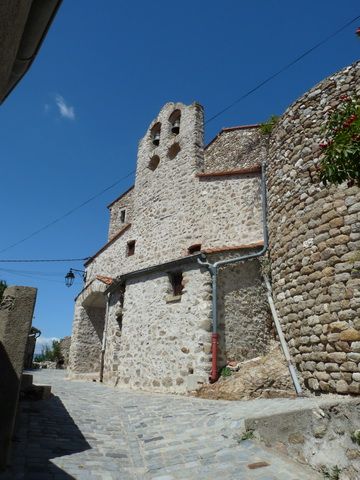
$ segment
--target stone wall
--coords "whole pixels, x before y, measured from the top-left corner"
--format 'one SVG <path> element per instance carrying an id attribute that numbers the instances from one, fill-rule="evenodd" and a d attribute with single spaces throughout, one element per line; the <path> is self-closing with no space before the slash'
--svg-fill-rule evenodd
<path id="1" fill-rule="evenodd" d="M 266 354 L 271 338 L 271 317 L 269 311 L 264 287 L 261 278 L 260 264 L 258 260 L 252 260 L 245 263 L 226 266 L 220 269 L 218 283 L 219 334 L 219 355 L 218 362 L 220 368 L 226 365 L 227 361 L 232 360 L 238 362 L 251 359 L 258 356 Z"/>
<path id="2" fill-rule="evenodd" d="M 103 333 L 105 322 L 105 316 L 106 306 L 105 297 L 101 291 L 91 293 L 83 298 L 82 296 L 77 300 L 73 325 L 72 338 L 69 357 L 69 368 L 72 376 L 85 376 L 82 374 L 87 374 L 92 378 L 99 379 Z"/>
<path id="3" fill-rule="evenodd" d="M 204 172 L 208 172 L 232 170 L 253 166 L 261 163 L 266 159 L 267 143 L 267 139 L 260 133 L 258 124 L 253 126 L 237 127 L 223 129 L 213 141 L 209 143 L 205 150 L 203 169 Z"/>
<path id="4" fill-rule="evenodd" d="M 122 225 L 116 220 L 122 208 L 128 205 L 130 212 L 124 224 L 132 223 L 114 242 L 110 244 L 90 261 L 87 266 L 87 285 L 98 275 L 114 277 L 122 274 L 182 257 L 188 254 L 188 248 L 195 244 L 201 244 L 202 248 L 234 246 L 261 240 L 260 175 L 256 174 L 233 175 L 221 177 L 198 177 L 203 168 L 204 159 L 203 140 L 203 110 L 198 104 L 188 105 L 168 103 L 164 106 L 157 118 L 153 121 L 139 146 L 135 188 L 111 205 L 111 236 Z M 218 142 L 222 145 L 216 150 L 217 154 L 225 155 L 223 139 L 229 135 L 225 146 L 234 143 L 233 149 L 241 149 L 242 141 L 251 141 L 253 149 L 251 160 L 263 158 L 263 137 L 259 137 L 257 129 L 240 130 L 241 135 L 224 133 L 213 142 L 211 148 L 215 149 Z M 180 132 L 177 136 L 171 133 L 169 119 L 173 110 L 181 110 Z M 159 146 L 153 146 L 151 133 L 153 125 L 162 124 Z M 135 240 L 135 254 L 127 257 L 127 245 L 130 240 Z M 244 148 L 244 152 L 236 156 L 239 162 L 247 166 L 248 159 L 244 156 L 248 149 Z M 159 165 L 153 171 L 149 165 L 155 154 L 159 159 Z M 169 152 L 174 145 L 179 145 L 180 150 L 174 158 L 170 158 Z M 260 142 L 261 146 L 256 151 L 255 142 Z"/>
<path id="5" fill-rule="evenodd" d="M 36 288 L 26 287 L 12 286 L 5 289 L 0 304 L 0 471 L 6 467 L 15 420 L 17 409 L 20 387 L 21 378 L 23 370 L 27 341 L 31 326 L 37 293 Z"/>
<path id="6" fill-rule="evenodd" d="M 60 346 L 61 354 L 63 358 L 64 361 L 63 366 L 65 369 L 68 365 L 69 361 L 69 356 L 71 341 L 71 336 L 67 336 L 60 339 Z"/>
<path id="7" fill-rule="evenodd" d="M 261 217 L 260 173 L 233 174 L 220 177 L 200 176 L 204 169 L 203 128 L 203 112 L 201 106 L 169 103 L 164 106 L 139 144 L 135 187 L 111 204 L 110 241 L 86 264 L 87 284 L 76 303 L 69 368 L 71 373 L 78 375 L 90 370 L 89 358 L 98 351 L 98 339 L 93 334 L 93 323 L 85 306 L 100 284 L 97 275 L 115 278 L 148 267 L 179 259 L 189 255 L 189 247 L 200 244 L 202 250 L 221 249 L 262 241 Z M 208 381 L 210 367 L 210 320 L 211 297 L 208 273 L 196 266 L 184 272 L 185 291 L 177 301 L 168 301 L 169 279 L 164 272 L 127 281 L 122 317 L 118 317 L 120 294 L 113 293 L 110 303 L 104 363 L 104 380 L 136 388 L 153 389 L 159 391 L 185 392 L 199 386 L 198 382 Z M 255 128 L 235 133 L 223 133 L 209 147 L 214 156 L 226 154 L 224 148 L 233 144 L 233 150 L 240 149 L 235 165 L 256 164 L 262 154 L 262 139 Z M 177 134 L 171 131 L 171 117 L 174 111 L 181 112 L 180 130 Z M 232 327 L 227 326 L 226 334 L 237 338 L 234 311 L 231 318 Z M 119 220 L 119 213 L 123 208 L 130 209 L 123 225 Z M 154 146 L 154 133 L 161 124 L 159 144 Z M 128 256 L 128 243 L 135 240 L 135 253 Z M 235 160 L 230 158 L 224 162 L 225 171 Z M 241 151 L 242 141 L 251 143 L 252 147 L 248 146 Z M 251 350 L 260 344 L 255 338 Z M 237 256 L 236 249 L 226 255 Z M 256 142 L 261 142 L 261 147 L 256 151 Z M 252 331 L 259 335 L 257 326 Z M 222 146 L 216 150 L 217 141 Z M 246 156 L 251 152 L 251 160 Z"/>
<path id="8" fill-rule="evenodd" d="M 119 385 L 152 390 L 162 392 L 185 392 L 208 381 L 211 364 L 210 352 L 211 342 L 210 330 L 211 326 L 211 286 L 209 273 L 196 266 L 194 270 L 189 267 L 183 268 L 183 280 L 184 288 L 181 296 L 174 297 L 168 275 L 163 272 L 127 281 L 124 299 L 122 325 L 118 321 L 119 297 L 114 294 L 110 305 L 107 332 L 107 342 L 104 378 L 108 380 L 112 379 Z"/>
<path id="9" fill-rule="evenodd" d="M 111 240 L 119 231 L 125 225 L 132 222 L 133 214 L 133 187 L 108 206 L 110 212 L 110 216 L 108 236 L 108 240 Z M 124 218 L 122 218 L 122 214 L 123 210 L 125 213 Z"/>
<path id="10" fill-rule="evenodd" d="M 203 249 L 218 247 L 233 246 L 255 242 L 262 240 L 261 199 L 260 178 L 259 174 L 245 174 L 220 177 L 200 177 L 201 190 L 200 197 L 202 204 L 199 209 L 202 215 L 197 218 L 202 232 L 200 239 Z"/>
<path id="11" fill-rule="evenodd" d="M 316 391 L 360 394 L 360 290 L 360 279 L 358 274 L 360 243 L 360 189 L 356 187 L 349 188 L 345 185 L 325 187 L 319 183 L 315 167 L 320 155 L 321 128 L 332 109 L 338 105 L 342 94 L 360 96 L 360 63 L 356 63 L 321 82 L 288 108 L 273 131 L 270 142 L 268 176 L 270 241 L 273 283 L 275 301 L 292 355 L 308 386 Z"/>

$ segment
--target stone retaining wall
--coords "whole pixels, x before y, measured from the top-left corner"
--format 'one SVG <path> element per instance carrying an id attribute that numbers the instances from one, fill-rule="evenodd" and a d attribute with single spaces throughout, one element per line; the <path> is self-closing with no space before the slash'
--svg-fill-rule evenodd
<path id="1" fill-rule="evenodd" d="M 229 265 L 220 269 L 218 283 L 219 334 L 219 352 L 218 363 L 220 368 L 226 365 L 229 360 L 240 362 L 246 360 L 266 354 L 271 338 L 271 320 L 264 288 L 261 277 L 260 264 L 257 259 L 240 264 Z"/>
<path id="2" fill-rule="evenodd" d="M 349 188 L 345 185 L 325 187 L 319 183 L 315 167 L 320 155 L 321 128 L 332 109 L 338 105 L 342 94 L 360 95 L 360 63 L 356 63 L 321 82 L 288 108 L 273 131 L 270 141 L 268 176 L 269 208 L 269 226 L 273 284 L 275 301 L 292 355 L 309 388 L 316 391 L 360 394 L 360 280 L 359 276 L 360 258 L 360 189 L 356 187 Z"/>

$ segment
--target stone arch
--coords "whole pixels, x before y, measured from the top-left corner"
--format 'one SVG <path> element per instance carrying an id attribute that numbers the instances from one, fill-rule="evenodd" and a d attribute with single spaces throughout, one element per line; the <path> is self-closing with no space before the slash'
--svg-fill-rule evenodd
<path id="1" fill-rule="evenodd" d="M 169 120 L 171 132 L 172 133 L 176 135 L 180 133 L 181 114 L 181 110 L 179 109 L 177 109 L 173 111 L 169 118 Z"/>
<path id="2" fill-rule="evenodd" d="M 153 146 L 157 147 L 160 143 L 161 127 L 161 122 L 158 122 L 154 124 L 150 131 L 151 143 L 152 141 Z"/>

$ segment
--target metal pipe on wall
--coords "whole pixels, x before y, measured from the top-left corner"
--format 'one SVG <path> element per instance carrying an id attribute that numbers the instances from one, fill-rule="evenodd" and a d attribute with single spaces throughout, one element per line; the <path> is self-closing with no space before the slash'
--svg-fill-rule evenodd
<path id="1" fill-rule="evenodd" d="M 109 308 L 110 298 L 110 294 L 109 292 L 106 296 L 106 302 L 105 319 L 103 332 L 102 343 L 101 351 L 100 366 L 100 374 L 99 381 L 103 383 L 104 365 L 104 360 L 106 348 L 107 328 L 108 324 Z"/>
<path id="2" fill-rule="evenodd" d="M 263 275 L 264 280 L 267 290 L 267 296 L 270 308 L 274 321 L 277 332 L 284 355 L 287 362 L 288 367 L 297 395 L 302 395 L 302 389 L 299 382 L 296 371 L 291 361 L 291 357 L 288 348 L 284 335 L 282 331 L 281 324 L 276 311 L 272 296 L 272 291 L 270 283 L 267 275 Z"/>

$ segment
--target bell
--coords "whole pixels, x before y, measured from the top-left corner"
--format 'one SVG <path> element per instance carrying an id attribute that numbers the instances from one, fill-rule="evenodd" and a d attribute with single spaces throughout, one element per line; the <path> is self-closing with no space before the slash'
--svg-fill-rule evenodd
<path id="1" fill-rule="evenodd" d="M 171 129 L 172 133 L 177 135 L 178 133 L 179 135 L 180 127 L 180 120 L 178 119 L 176 119 L 173 124 Z"/>
<path id="2" fill-rule="evenodd" d="M 160 134 L 161 133 L 157 132 L 154 134 L 153 141 L 152 143 L 156 146 L 158 146 L 160 142 Z"/>

